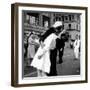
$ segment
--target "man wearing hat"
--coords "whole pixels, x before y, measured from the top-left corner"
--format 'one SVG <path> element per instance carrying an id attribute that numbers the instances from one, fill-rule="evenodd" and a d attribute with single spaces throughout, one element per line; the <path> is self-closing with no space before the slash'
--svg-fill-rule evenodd
<path id="1" fill-rule="evenodd" d="M 40 39 L 40 41 L 44 41 L 46 38 L 47 37 L 52 33 L 60 33 L 61 32 L 63 27 L 63 23 L 60 21 L 56 21 L 54 25 L 45 32 Z M 63 33 L 63 32 L 62 31 L 62 33 Z"/>
<path id="2" fill-rule="evenodd" d="M 63 23 L 60 21 L 56 21 L 54 25 L 45 32 L 42 36 L 40 40 L 40 42 L 44 42 L 44 41 L 50 34 L 54 33 L 58 36 L 59 33 L 59 39 L 61 35 L 64 31 L 63 30 Z M 56 76 L 57 75 L 56 64 L 57 50 L 56 46 L 54 49 L 50 50 L 50 60 L 51 64 L 50 69 L 50 73 L 46 75 L 51 76 Z M 47 42 L 47 44 L 48 44 L 48 43 Z"/>

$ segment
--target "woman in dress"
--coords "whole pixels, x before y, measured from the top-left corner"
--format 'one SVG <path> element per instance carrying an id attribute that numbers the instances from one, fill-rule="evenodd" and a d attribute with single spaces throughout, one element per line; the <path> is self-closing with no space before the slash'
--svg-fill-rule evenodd
<path id="1" fill-rule="evenodd" d="M 30 66 L 30 64 L 34 57 L 35 53 L 35 43 L 36 45 L 35 39 L 35 35 L 33 33 L 29 36 L 28 41 L 28 51 L 27 55 L 28 61 L 28 66 Z"/>
<path id="2" fill-rule="evenodd" d="M 49 50 L 54 48 L 55 44 L 55 43 L 52 43 L 56 41 L 55 40 L 57 37 L 58 36 L 53 33 L 47 37 L 44 42 L 45 43 L 41 42 L 41 44 L 37 52 L 36 53 L 32 62 L 31 65 L 32 66 L 38 69 L 38 76 L 43 76 L 46 74 L 44 73 L 49 73 L 50 71 L 50 64 L 51 66 L 50 61 L 50 57 L 49 53 L 50 55 Z M 40 71 L 41 73 L 43 75 L 40 75 Z M 51 45 L 53 44 L 53 46 Z"/>

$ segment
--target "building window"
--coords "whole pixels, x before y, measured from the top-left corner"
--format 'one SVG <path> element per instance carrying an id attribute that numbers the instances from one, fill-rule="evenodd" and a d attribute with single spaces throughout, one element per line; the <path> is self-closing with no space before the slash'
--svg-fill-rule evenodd
<path id="1" fill-rule="evenodd" d="M 29 15 L 26 15 L 26 21 L 29 20 Z"/>
<path id="2" fill-rule="evenodd" d="M 69 15 L 69 21 L 71 21 L 71 15 Z"/>
<path id="3" fill-rule="evenodd" d="M 30 24 L 36 25 L 35 24 L 35 17 L 34 16 L 30 16 Z"/>
<path id="4" fill-rule="evenodd" d="M 43 15 L 43 27 L 47 27 L 47 29 L 50 25 L 50 17 Z"/>
<path id="5" fill-rule="evenodd" d="M 61 17 L 59 17 L 59 21 L 61 21 Z"/>
<path id="6" fill-rule="evenodd" d="M 67 29 L 71 30 L 71 24 L 68 24 L 68 25 L 69 28 Z"/>
<path id="7" fill-rule="evenodd" d="M 72 15 L 72 20 L 74 20 L 74 15 Z"/>
<path id="8" fill-rule="evenodd" d="M 64 16 L 62 16 L 62 21 L 64 21 Z"/>
<path id="9" fill-rule="evenodd" d="M 56 17 L 56 21 L 58 21 L 58 17 Z"/>
<path id="10" fill-rule="evenodd" d="M 65 16 L 65 21 L 69 20 L 68 19 L 68 16 Z"/>
<path id="11" fill-rule="evenodd" d="M 39 17 L 36 17 L 35 20 L 35 25 L 39 25 Z"/>
<path id="12" fill-rule="evenodd" d="M 39 25 L 39 14 L 37 13 L 27 13 L 26 16 L 26 18 L 25 18 L 28 24 L 35 25 Z"/>
<path id="13" fill-rule="evenodd" d="M 27 26 L 29 23 L 29 17 L 30 19 L 29 15 L 25 14 L 24 15 L 24 22 Z"/>

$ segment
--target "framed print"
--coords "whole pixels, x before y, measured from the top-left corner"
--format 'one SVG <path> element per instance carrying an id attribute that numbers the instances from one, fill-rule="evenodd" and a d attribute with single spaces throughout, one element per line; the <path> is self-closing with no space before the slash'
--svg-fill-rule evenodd
<path id="1" fill-rule="evenodd" d="M 72 6 L 52 5 L 34 4 L 20 3 L 16 3 L 11 5 L 11 85 L 15 87 L 28 86 L 50 85 L 62 84 L 79 83 L 87 83 L 88 78 L 87 77 L 87 72 L 88 74 L 87 67 L 87 10 L 88 12 L 87 7 Z"/>

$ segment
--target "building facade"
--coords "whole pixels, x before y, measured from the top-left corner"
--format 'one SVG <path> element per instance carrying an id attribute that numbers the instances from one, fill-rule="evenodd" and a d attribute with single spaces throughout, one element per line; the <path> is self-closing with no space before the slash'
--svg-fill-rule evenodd
<path id="1" fill-rule="evenodd" d="M 36 34 L 40 34 L 40 35 L 44 33 L 49 27 L 53 27 L 52 26 L 55 22 L 56 21 L 62 21 L 64 24 L 64 29 L 66 29 L 69 33 L 71 31 L 72 32 L 71 37 L 73 37 L 73 32 L 75 32 L 79 33 L 80 31 L 81 26 L 80 28 L 81 24 L 80 26 L 80 15 L 82 14 L 76 13 L 68 13 L 60 12 L 62 13 L 58 12 L 60 13 L 56 12 L 47 12 L 33 11 L 25 11 L 23 14 L 24 21 L 23 19 L 24 23 L 24 33 L 28 33 L 33 32 Z"/>

